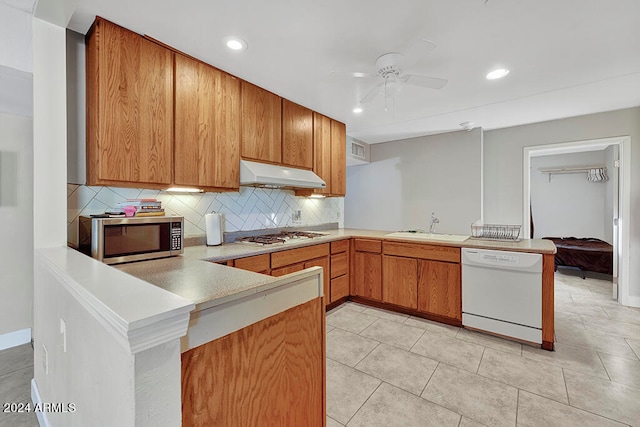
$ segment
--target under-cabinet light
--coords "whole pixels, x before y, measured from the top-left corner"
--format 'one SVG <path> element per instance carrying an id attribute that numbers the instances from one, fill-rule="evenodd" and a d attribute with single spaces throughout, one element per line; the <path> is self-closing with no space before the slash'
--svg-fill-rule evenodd
<path id="1" fill-rule="evenodd" d="M 325 198 L 325 196 L 321 194 L 312 194 L 308 197 L 312 198 L 321 199 Z"/>
<path id="2" fill-rule="evenodd" d="M 199 193 L 204 192 L 203 190 L 195 188 L 184 188 L 176 187 L 172 187 L 167 189 L 164 191 L 171 192 L 175 192 L 194 193 Z"/>

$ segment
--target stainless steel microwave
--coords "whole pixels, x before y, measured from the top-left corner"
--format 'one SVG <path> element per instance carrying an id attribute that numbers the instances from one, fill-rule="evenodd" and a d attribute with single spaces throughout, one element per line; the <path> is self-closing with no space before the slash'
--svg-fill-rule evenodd
<path id="1" fill-rule="evenodd" d="M 184 218 L 175 216 L 118 218 L 96 218 L 81 216 L 79 220 L 79 251 L 107 264 L 113 264 L 167 257 L 183 254 L 183 240 Z"/>

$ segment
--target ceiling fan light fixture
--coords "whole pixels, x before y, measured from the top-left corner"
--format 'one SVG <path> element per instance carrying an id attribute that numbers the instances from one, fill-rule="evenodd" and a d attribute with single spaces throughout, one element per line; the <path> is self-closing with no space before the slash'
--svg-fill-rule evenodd
<path id="1" fill-rule="evenodd" d="M 229 49 L 240 52 L 246 50 L 248 46 L 246 42 L 242 39 L 237 37 L 229 36 L 223 39 L 225 44 Z"/>
<path id="2" fill-rule="evenodd" d="M 486 75 L 486 79 L 491 80 L 501 79 L 502 78 L 509 74 L 510 71 L 507 69 L 501 68 L 493 70 Z"/>

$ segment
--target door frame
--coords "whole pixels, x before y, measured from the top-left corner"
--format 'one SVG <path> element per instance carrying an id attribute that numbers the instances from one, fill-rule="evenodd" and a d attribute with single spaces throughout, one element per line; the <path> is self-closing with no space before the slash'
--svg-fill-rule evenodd
<path id="1" fill-rule="evenodd" d="M 631 181 L 630 152 L 631 140 L 630 136 L 616 137 L 523 147 L 523 236 L 530 236 L 531 206 L 530 202 L 531 194 L 530 182 L 531 166 L 531 157 L 559 154 L 601 150 L 612 145 L 617 145 L 619 149 L 619 174 L 618 223 L 614 238 L 617 245 L 614 249 L 614 254 L 617 258 L 618 274 L 618 302 L 623 305 L 640 307 L 640 297 L 629 296 L 629 275 L 630 229 Z"/>

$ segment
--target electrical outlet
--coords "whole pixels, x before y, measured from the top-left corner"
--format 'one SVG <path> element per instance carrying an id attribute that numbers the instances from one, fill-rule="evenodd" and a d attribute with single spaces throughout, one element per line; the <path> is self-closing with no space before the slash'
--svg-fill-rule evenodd
<path id="1" fill-rule="evenodd" d="M 292 222 L 295 223 L 301 223 L 302 221 L 302 212 L 301 210 L 297 210 L 292 213 Z"/>
<path id="2" fill-rule="evenodd" d="M 62 344 L 63 352 L 66 353 L 67 351 L 67 340 L 66 327 L 66 323 L 64 319 L 60 318 L 60 334 L 62 334 Z"/>
<path id="3" fill-rule="evenodd" d="M 341 211 L 337 210 L 339 211 L 336 211 L 336 218 L 339 219 L 341 218 Z"/>
<path id="4" fill-rule="evenodd" d="M 42 347 L 43 353 L 42 359 L 44 373 L 48 375 L 48 352 L 46 346 L 43 343 Z"/>

